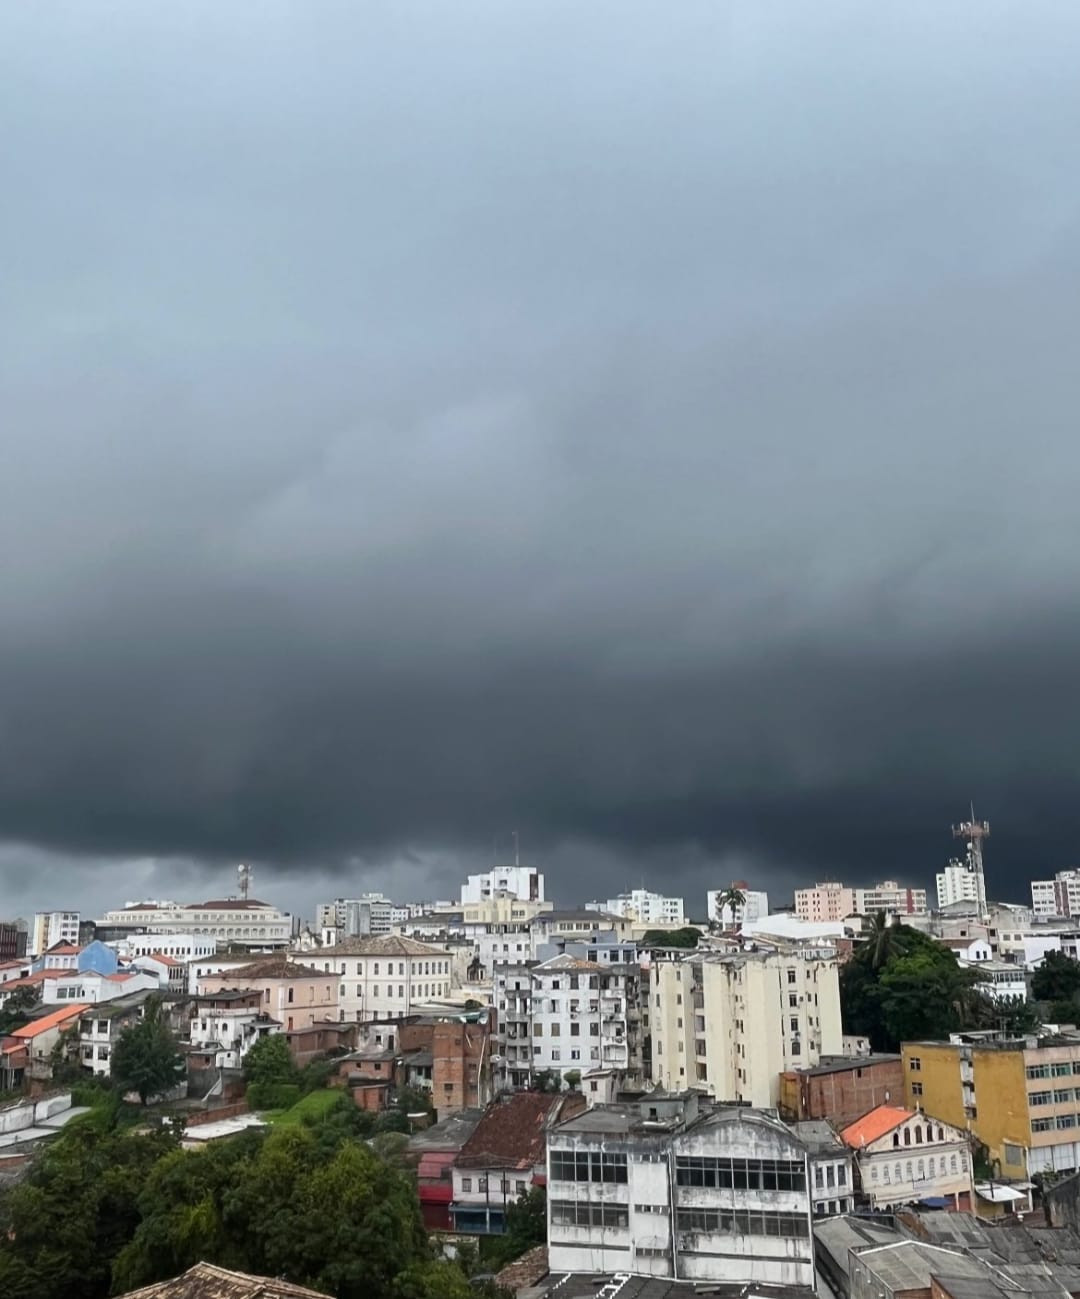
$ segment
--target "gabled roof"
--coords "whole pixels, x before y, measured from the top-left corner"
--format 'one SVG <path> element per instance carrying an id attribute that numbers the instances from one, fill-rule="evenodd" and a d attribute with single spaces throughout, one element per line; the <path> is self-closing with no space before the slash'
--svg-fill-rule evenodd
<path id="1" fill-rule="evenodd" d="M 445 958 L 448 954 L 446 950 L 417 940 L 396 935 L 349 939 L 322 949 L 322 955 L 375 956 L 405 957 L 410 956 L 433 956 Z"/>
<path id="2" fill-rule="evenodd" d="M 205 1262 L 200 1262 L 178 1276 L 125 1294 L 119 1299 L 325 1299 L 325 1295 L 312 1289 L 273 1278 L 257 1276 L 221 1268 Z"/>
<path id="3" fill-rule="evenodd" d="M 285 953 L 280 953 L 250 963 L 206 975 L 207 979 L 217 978 L 240 979 L 306 979 L 331 977 L 313 968 L 290 960 Z"/>
<path id="4" fill-rule="evenodd" d="M 168 967 L 182 967 L 185 963 L 165 953 L 157 952 L 146 954 L 146 959 L 151 959 L 160 963 Z"/>
<path id="5" fill-rule="evenodd" d="M 92 1007 L 83 1004 L 65 1006 L 39 1018 L 12 1032 L 8 1036 L 24 1041 L 29 1040 L 80 1015 Z"/>
<path id="6" fill-rule="evenodd" d="M 841 1139 L 849 1146 L 855 1149 L 861 1149 L 915 1116 L 915 1111 L 900 1107 L 880 1105 L 841 1131 Z"/>
<path id="7" fill-rule="evenodd" d="M 543 1160 L 546 1147 L 546 1133 L 562 1112 L 568 1096 L 536 1092 L 518 1092 L 501 1097 L 489 1106 L 454 1162 L 457 1168 L 489 1168 L 530 1169 Z M 583 1103 L 583 1098 L 576 1093 L 578 1104 Z"/>

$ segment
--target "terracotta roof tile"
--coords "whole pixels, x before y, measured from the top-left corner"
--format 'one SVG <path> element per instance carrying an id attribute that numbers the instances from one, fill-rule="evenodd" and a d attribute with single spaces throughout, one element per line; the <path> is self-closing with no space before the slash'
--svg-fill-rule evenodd
<path id="1" fill-rule="evenodd" d="M 504 1096 L 490 1105 L 454 1162 L 458 1167 L 530 1169 L 543 1160 L 546 1144 L 546 1133 L 559 1117 L 567 1117 L 563 1110 L 574 1095 L 582 1108 L 585 1100 L 578 1094 L 569 1093 L 563 1096 L 537 1092 L 520 1092 Z"/>
<path id="2" fill-rule="evenodd" d="M 349 939 L 322 949 L 322 955 L 403 956 L 433 956 L 446 957 L 449 953 L 444 949 L 409 938 L 394 935 Z"/>
<path id="3" fill-rule="evenodd" d="M 91 1009 L 88 1005 L 80 1004 L 65 1006 L 35 1020 L 21 1028 L 15 1030 L 8 1036 L 21 1040 L 28 1040 Z"/>
<path id="4" fill-rule="evenodd" d="M 892 1130 L 905 1121 L 913 1117 L 915 1112 L 901 1107 L 882 1105 L 872 1110 L 850 1125 L 841 1132 L 841 1139 L 850 1147 L 857 1149 L 864 1147 Z"/>

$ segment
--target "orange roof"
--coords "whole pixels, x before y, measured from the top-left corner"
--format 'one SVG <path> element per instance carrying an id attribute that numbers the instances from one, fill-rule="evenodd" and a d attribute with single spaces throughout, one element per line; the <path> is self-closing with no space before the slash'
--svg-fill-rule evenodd
<path id="1" fill-rule="evenodd" d="M 78 955 L 83 949 L 78 945 L 58 943 L 46 951 L 45 955 Z"/>
<path id="2" fill-rule="evenodd" d="M 841 1139 L 849 1146 L 856 1149 L 862 1148 L 894 1129 L 906 1120 L 914 1116 L 915 1112 L 902 1107 L 880 1105 L 850 1125 L 841 1132 Z"/>
<path id="3" fill-rule="evenodd" d="M 127 972 L 120 971 L 113 973 L 101 976 L 106 980 L 114 982 L 121 982 L 129 979 L 135 977 L 134 972 Z"/>
<path id="4" fill-rule="evenodd" d="M 160 952 L 149 953 L 149 959 L 152 959 L 166 966 L 180 967 L 184 963 L 171 956 Z"/>
<path id="5" fill-rule="evenodd" d="M 91 1009 L 89 1005 L 80 1004 L 64 1006 L 12 1032 L 9 1036 L 21 1040 L 31 1039 L 71 1018 L 79 1015 Z"/>

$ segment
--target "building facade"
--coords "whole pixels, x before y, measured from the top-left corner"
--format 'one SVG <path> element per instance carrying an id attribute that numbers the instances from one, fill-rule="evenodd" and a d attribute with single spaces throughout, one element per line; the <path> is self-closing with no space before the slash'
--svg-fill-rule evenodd
<path id="1" fill-rule="evenodd" d="M 808 1181 L 811 1191 L 812 1208 L 814 1219 L 851 1212 L 854 1206 L 855 1186 L 852 1151 L 837 1135 L 830 1123 L 823 1119 L 799 1121 L 788 1126 L 808 1151 Z"/>
<path id="2" fill-rule="evenodd" d="M 507 894 L 523 901 L 544 901 L 544 874 L 533 867 L 514 865 L 496 867 L 488 872 L 468 876 L 461 890 L 460 904 L 477 903 L 489 900 L 501 894 Z"/>
<path id="3" fill-rule="evenodd" d="M 1080 917 L 1080 871 L 1073 869 L 1058 871 L 1052 881 L 1031 881 L 1032 910 L 1036 916 L 1049 917 Z"/>
<path id="4" fill-rule="evenodd" d="M 536 940 L 531 923 L 537 915 L 554 910 L 552 902 L 536 900 L 522 900 L 508 893 L 502 893 L 482 901 L 463 904 L 462 925 L 464 936 L 473 946 L 473 954 L 488 975 L 496 962 L 521 962 L 536 959 Z"/>
<path id="5" fill-rule="evenodd" d="M 681 958 L 656 960 L 650 971 L 651 1070 L 653 1082 L 666 1089 L 702 1088 L 715 1098 L 772 1108 L 778 1103 L 782 1072 L 818 1063 L 823 1055 L 840 1055 L 843 1043 L 840 1009 L 837 953 L 833 947 L 794 946 L 727 953 L 697 950 Z"/>
<path id="6" fill-rule="evenodd" d="M 228 990 L 255 990 L 263 992 L 261 1008 L 268 1015 L 280 1023 L 285 1032 L 309 1027 L 330 1020 L 338 1020 L 338 987 L 336 977 L 290 960 L 282 953 L 216 974 L 208 974 L 199 980 L 198 994 L 202 997 Z"/>
<path id="7" fill-rule="evenodd" d="M 446 950 L 405 937 L 391 935 L 344 940 L 329 948 L 293 955 L 292 959 L 309 963 L 336 978 L 337 998 L 334 1015 L 338 1020 L 361 1022 L 409 1016 L 421 1007 L 448 996 L 452 988 L 452 958 Z"/>
<path id="8" fill-rule="evenodd" d="M 745 1108 L 704 1106 L 695 1094 L 645 1096 L 639 1103 L 596 1107 L 558 1124 L 548 1136 L 548 1260 L 552 1272 L 640 1274 L 699 1282 L 717 1281 L 815 1287 L 811 1201 L 806 1148 L 775 1115 Z"/>
<path id="9" fill-rule="evenodd" d="M 172 901 L 151 901 L 131 903 L 107 912 L 98 923 L 102 926 L 136 927 L 149 932 L 199 933 L 211 936 L 223 944 L 254 948 L 286 947 L 293 931 L 291 917 L 270 904 L 255 900 L 234 898 L 182 905 Z"/>
<path id="10" fill-rule="evenodd" d="M 616 916 L 642 926 L 655 926 L 661 928 L 679 927 L 686 923 L 684 901 L 682 897 L 667 896 L 640 888 L 621 894 L 602 903 L 598 901 L 586 904 L 586 909 Z"/>
<path id="11" fill-rule="evenodd" d="M 886 880 L 876 885 L 865 887 L 855 887 L 853 891 L 856 914 L 872 916 L 884 910 L 887 914 L 908 915 L 927 915 L 927 894 L 925 889 L 902 886 L 894 881 Z"/>
<path id="12" fill-rule="evenodd" d="M 868 1055 L 858 1057 L 823 1057 L 816 1066 L 786 1071 L 781 1075 L 778 1107 L 782 1118 L 790 1122 L 812 1120 L 830 1120 L 840 1126 L 845 1126 L 879 1105 L 903 1102 L 905 1094 L 903 1061 L 899 1054 Z"/>
<path id="13" fill-rule="evenodd" d="M 801 920 L 819 922 L 840 922 L 855 912 L 854 891 L 835 881 L 817 882 L 813 887 L 796 890 L 794 894 L 795 912 Z"/>
<path id="14" fill-rule="evenodd" d="M 1024 1180 L 1040 1172 L 1070 1172 L 1080 1169 L 1080 1036 L 1071 1035 L 998 1041 L 972 1036 L 963 1043 L 919 1042 L 902 1043 L 906 1104 L 923 1108 L 928 1115 L 956 1128 L 967 1128 L 988 1148 L 990 1162 L 1001 1179 Z"/>
<path id="15" fill-rule="evenodd" d="M 198 996 L 192 1002 L 188 1027 L 189 1045 L 200 1054 L 212 1055 L 215 1069 L 239 1069 L 249 1049 L 264 1037 L 283 1031 L 283 1024 L 264 1010 L 264 991 L 252 989 L 225 991 Z"/>
<path id="16" fill-rule="evenodd" d="M 940 909 L 955 903 L 966 902 L 978 906 L 978 881 L 976 875 L 960 862 L 950 861 L 944 869 L 936 875 L 937 904 Z"/>
<path id="17" fill-rule="evenodd" d="M 861 1197 L 876 1211 L 924 1201 L 949 1201 L 954 1208 L 972 1208 L 972 1168 L 967 1132 L 919 1111 L 885 1104 L 860 1117 L 840 1133 L 841 1139 L 855 1154 Z"/>
<path id="18" fill-rule="evenodd" d="M 337 899 L 330 903 L 319 904 L 316 910 L 316 928 L 323 946 L 329 946 L 348 938 L 389 935 L 396 920 L 405 918 L 393 902 L 380 893 L 368 893 L 354 899 Z"/>
<path id="19" fill-rule="evenodd" d="M 495 965 L 494 996 L 498 1026 L 494 1044 L 496 1085 L 499 1090 L 530 1085 L 539 1073 L 565 1076 L 601 1069 L 615 1070 L 623 1080 L 641 1078 L 640 969 L 637 965 L 592 962 L 564 953 L 539 964 Z"/>
<path id="20" fill-rule="evenodd" d="M 39 956 L 57 944 L 79 945 L 80 912 L 76 911 L 52 911 L 35 914 L 29 944 L 29 953 Z"/>

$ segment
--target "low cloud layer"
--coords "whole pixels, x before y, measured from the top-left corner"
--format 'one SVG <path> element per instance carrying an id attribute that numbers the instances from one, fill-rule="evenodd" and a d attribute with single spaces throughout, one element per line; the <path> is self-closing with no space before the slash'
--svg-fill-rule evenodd
<path id="1" fill-rule="evenodd" d="M 987 857 L 993 891 L 1020 898 L 1030 876 L 1073 864 L 1080 586 L 1077 512 L 1080 287 L 1079 16 L 1070 6 L 914 5 L 892 16 L 841 3 L 771 15 L 756 7 L 547 4 L 260 6 L 190 5 L 175 13 L 118 2 L 100 22 L 79 5 L 6 13 L 0 38 L 0 114 L 11 124 L 1 233 L 12 257 L 0 312 L 0 396 L 6 455 L 0 497 L 0 865 L 10 910 L 72 899 L 90 909 L 139 893 L 219 892 L 237 859 L 256 861 L 260 890 L 309 911 L 314 894 L 361 886 L 440 896 L 507 848 L 513 828 L 566 901 L 641 882 L 703 894 L 737 872 L 784 894 L 815 875 L 931 881 L 970 798 L 994 826 Z"/>

